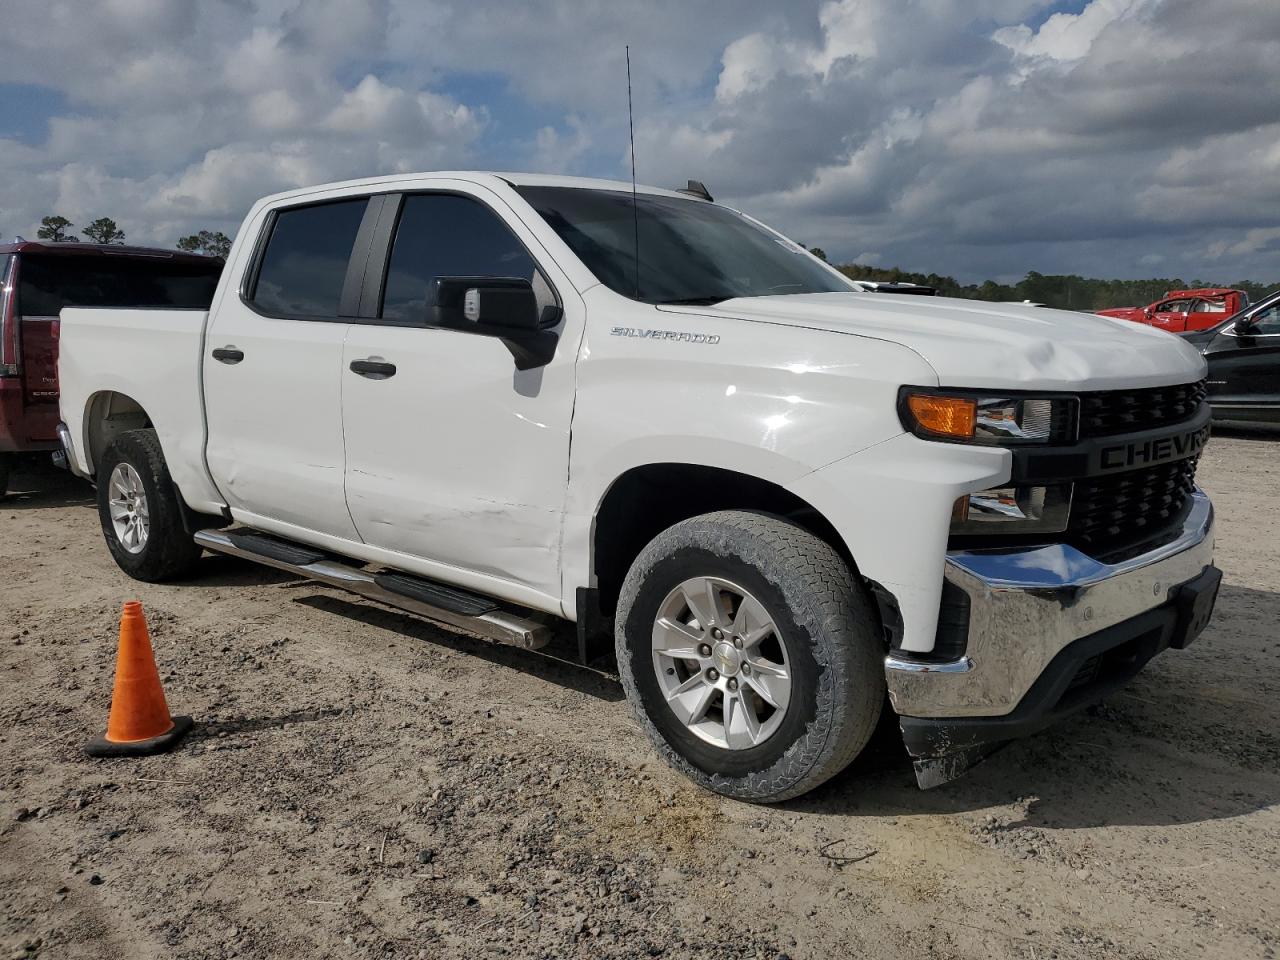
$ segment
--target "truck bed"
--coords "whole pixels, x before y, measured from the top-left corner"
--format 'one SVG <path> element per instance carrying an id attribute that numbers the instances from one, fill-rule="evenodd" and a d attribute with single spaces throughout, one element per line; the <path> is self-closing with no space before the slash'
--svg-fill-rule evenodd
<path id="1" fill-rule="evenodd" d="M 62 311 L 59 368 L 62 418 L 68 428 L 75 448 L 71 453 L 76 469 L 90 476 L 94 471 L 94 458 L 104 445 L 101 438 L 88 435 L 85 416 L 96 404 L 111 404 L 112 420 L 118 430 L 136 429 L 147 424 L 130 415 L 134 406 L 146 410 L 163 446 L 171 476 L 192 508 L 217 513 L 222 503 L 203 466 L 205 434 L 201 388 L 201 355 L 207 311 L 189 309 L 115 308 L 67 308 Z"/>

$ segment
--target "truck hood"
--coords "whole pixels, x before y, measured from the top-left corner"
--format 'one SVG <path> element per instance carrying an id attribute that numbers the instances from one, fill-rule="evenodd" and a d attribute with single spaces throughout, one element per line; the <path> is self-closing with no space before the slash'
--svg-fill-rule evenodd
<path id="1" fill-rule="evenodd" d="M 934 368 L 942 386 L 1018 389 L 1094 390 L 1165 385 L 1198 379 L 1204 375 L 1205 364 L 1198 351 L 1177 336 L 1125 320 L 1019 304 L 850 292 L 735 298 L 710 306 L 668 306 L 661 309 L 857 335 L 898 343 L 914 351 Z"/>

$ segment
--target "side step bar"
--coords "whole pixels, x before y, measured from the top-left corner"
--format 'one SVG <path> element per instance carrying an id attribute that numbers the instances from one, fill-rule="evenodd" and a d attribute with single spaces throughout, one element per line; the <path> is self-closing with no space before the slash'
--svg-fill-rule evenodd
<path id="1" fill-rule="evenodd" d="M 195 534 L 195 541 L 205 549 L 254 561 L 431 619 L 439 623 L 478 634 L 492 640 L 530 650 L 542 649 L 550 641 L 552 631 L 548 625 L 502 610 L 486 598 L 427 580 L 400 573 L 370 573 L 325 557 L 317 551 L 266 535 L 248 531 L 201 530 Z"/>

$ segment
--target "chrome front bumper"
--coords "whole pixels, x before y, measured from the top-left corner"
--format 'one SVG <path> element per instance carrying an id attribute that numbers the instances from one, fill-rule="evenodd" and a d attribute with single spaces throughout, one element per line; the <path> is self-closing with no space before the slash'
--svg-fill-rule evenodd
<path id="1" fill-rule="evenodd" d="M 884 663 L 892 706 L 900 716 L 926 718 L 998 717 L 1011 713 L 1054 658 L 1071 643 L 1131 619 L 1169 602 L 1176 588 L 1200 575 L 1213 561 L 1213 507 L 1207 496 L 1197 490 L 1179 536 L 1170 542 L 1134 558 L 1112 564 L 1101 563 L 1071 547 L 1059 545 L 1004 551 L 953 551 L 946 558 L 945 577 L 969 596 L 970 618 L 966 656 L 951 663 L 930 663 L 890 655 Z"/>

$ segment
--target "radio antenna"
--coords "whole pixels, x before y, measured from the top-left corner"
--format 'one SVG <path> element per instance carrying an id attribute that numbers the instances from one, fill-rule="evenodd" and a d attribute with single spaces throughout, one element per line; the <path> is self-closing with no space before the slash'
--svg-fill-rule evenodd
<path id="1" fill-rule="evenodd" d="M 631 69 L 629 51 L 629 44 L 625 47 L 626 55 L 626 63 L 630 152 L 634 240 L 634 265 L 635 299 L 640 300 L 640 266 L 639 233 L 636 181 L 635 149 L 632 98 Z"/>

